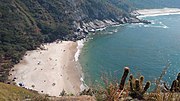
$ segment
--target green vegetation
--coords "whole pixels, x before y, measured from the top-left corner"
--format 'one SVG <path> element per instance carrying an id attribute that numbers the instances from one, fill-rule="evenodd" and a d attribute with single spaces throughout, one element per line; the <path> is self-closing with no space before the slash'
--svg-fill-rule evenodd
<path id="1" fill-rule="evenodd" d="M 3 81 L 8 78 L 6 76 L 8 72 L 10 67 L 12 67 L 14 63 L 18 63 L 22 56 L 24 55 L 25 51 L 29 50 L 36 49 L 37 45 L 38 47 L 42 41 L 42 36 L 40 32 L 35 31 L 36 28 L 37 30 L 37 26 L 34 25 L 34 20 L 27 14 L 25 12 L 14 0 L 14 2 L 11 0 L 2 0 L 0 3 L 0 69 L 1 73 L 0 77 L 0 81 Z"/>
<path id="2" fill-rule="evenodd" d="M 57 40 L 57 39 L 62 40 L 77 40 L 78 35 L 75 35 L 74 32 L 77 28 L 74 26 L 74 22 L 83 22 L 81 21 L 88 22 L 97 19 L 101 20 L 106 19 L 112 19 L 117 20 L 124 16 L 129 16 L 126 9 L 116 6 L 108 0 L 1 0 L 0 3 L 0 81 L 4 82 L 7 80 L 7 76 L 10 69 L 13 65 L 19 62 L 27 50 L 33 50 L 40 46 L 40 44 Z"/>
<path id="3" fill-rule="evenodd" d="M 146 82 L 145 86 L 143 88 L 143 85 L 144 77 L 142 76 L 141 75 L 139 79 L 134 79 L 133 75 L 130 75 L 129 79 L 130 91 L 129 95 L 133 98 L 137 98 L 141 100 L 144 100 L 143 96 L 147 90 L 150 86 L 150 82 Z"/>
<path id="4" fill-rule="evenodd" d="M 18 63 L 27 50 L 33 50 L 40 46 L 43 43 L 50 42 L 54 41 L 58 39 L 63 40 L 72 40 L 74 37 L 76 40 L 77 36 L 73 33 L 76 29 L 74 26 L 74 21 L 79 22 L 88 22 L 97 19 L 101 20 L 108 19 L 112 19 L 116 21 L 120 19 L 125 16 L 128 17 L 130 11 L 132 11 L 130 3 L 128 3 L 123 0 L 60 0 L 1 0 L 0 3 L 0 81 L 3 82 L 7 80 L 8 72 L 12 68 L 14 64 Z M 180 100 L 180 96 L 179 92 L 180 88 L 180 78 L 179 74 L 176 80 L 173 81 L 171 87 L 167 87 L 164 83 L 164 89 L 160 89 L 158 85 L 158 87 L 154 93 L 147 93 L 146 91 L 150 86 L 150 82 L 147 82 L 143 88 L 144 77 L 142 76 L 138 79 L 136 79 L 131 75 L 128 83 L 125 82 L 129 72 L 129 68 L 125 68 L 125 70 L 120 83 L 106 83 L 105 88 L 100 87 L 100 89 L 92 90 L 93 89 L 85 90 L 79 95 L 95 95 L 98 100 L 108 100 L 108 101 L 133 99 L 146 100 L 160 101 L 167 100 L 172 101 L 170 100 L 178 101 Z M 11 85 L 0 83 L 0 100 L 5 101 L 9 100 L 12 101 L 33 100 L 38 101 L 44 101 L 48 100 L 45 95 L 40 95 L 36 92 L 21 88 Z M 61 94 L 66 95 L 64 90 Z M 148 2 L 147 5 L 151 5 Z"/>

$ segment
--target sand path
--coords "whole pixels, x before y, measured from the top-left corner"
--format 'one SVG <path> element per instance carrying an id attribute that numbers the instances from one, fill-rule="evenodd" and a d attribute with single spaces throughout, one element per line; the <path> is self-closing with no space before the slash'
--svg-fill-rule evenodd
<path id="1" fill-rule="evenodd" d="M 149 16 L 153 16 L 166 15 L 176 14 L 180 14 L 180 9 L 178 8 L 165 8 L 161 9 L 147 9 L 137 10 L 136 12 L 140 14 L 140 16 L 144 17 Z"/>

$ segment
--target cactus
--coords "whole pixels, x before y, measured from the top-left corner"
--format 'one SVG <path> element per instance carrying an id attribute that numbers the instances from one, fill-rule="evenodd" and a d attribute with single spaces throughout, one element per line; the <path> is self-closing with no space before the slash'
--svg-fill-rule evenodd
<path id="1" fill-rule="evenodd" d="M 140 76 L 139 81 L 140 79 L 140 89 L 142 89 L 143 84 L 144 80 L 144 76 Z"/>
<path id="2" fill-rule="evenodd" d="M 180 72 L 177 76 L 177 79 L 173 81 L 170 89 L 167 87 L 165 83 L 164 82 L 164 87 L 166 91 L 173 92 L 180 92 Z"/>
<path id="3" fill-rule="evenodd" d="M 110 101 L 117 101 L 121 98 L 124 91 L 125 82 L 129 72 L 129 68 L 127 66 L 126 68 L 125 66 L 123 75 L 120 81 L 120 84 L 117 84 L 113 85 L 112 83 L 108 86 L 106 90 L 108 91 L 106 93 L 107 99 L 105 100 Z"/>
<path id="4" fill-rule="evenodd" d="M 177 76 L 178 86 L 178 90 L 180 93 L 180 72 Z"/>
<path id="5" fill-rule="evenodd" d="M 139 79 L 134 79 L 133 75 L 131 74 L 129 77 L 130 91 L 129 95 L 133 98 L 143 99 L 143 95 L 147 90 L 150 86 L 150 82 L 147 82 L 144 88 L 143 89 L 143 85 L 144 77 L 142 76 L 141 75 Z M 118 101 L 118 100 L 122 95 L 123 91 L 124 93 L 124 88 L 125 82 L 129 72 L 129 68 L 127 67 L 125 67 L 124 70 L 124 72 L 122 77 L 120 81 L 121 81 L 119 85 L 119 88 L 117 86 L 113 86 L 111 83 L 111 86 L 109 88 L 109 94 L 108 101 Z M 116 89 L 118 88 L 118 90 Z"/>
<path id="6" fill-rule="evenodd" d="M 147 82 L 145 85 L 145 87 L 143 87 L 144 77 L 142 76 L 141 75 L 139 79 L 135 79 L 132 74 L 129 77 L 129 83 L 130 85 L 128 90 L 128 86 L 125 86 L 126 82 L 126 79 L 129 73 L 130 69 L 127 67 L 125 67 L 124 70 L 124 72 L 120 80 L 120 82 L 118 85 L 117 83 L 115 84 L 109 83 L 111 84 L 104 89 L 105 90 L 98 91 L 94 93 L 98 98 L 99 99 L 105 101 L 103 100 L 108 101 L 114 101 L 125 100 L 127 99 L 132 100 L 132 98 L 137 98 L 141 100 L 145 99 L 143 97 L 143 96 L 150 86 L 150 82 Z M 87 95 L 87 91 L 83 91 L 82 94 L 83 95 Z M 95 94 L 101 94 L 101 96 L 97 95 Z"/>
<path id="7" fill-rule="evenodd" d="M 175 80 L 176 84 L 174 85 L 175 87 L 175 92 L 180 92 L 180 73 L 178 73 L 176 81 Z"/>
<path id="8" fill-rule="evenodd" d="M 149 80 L 147 83 L 146 81 L 146 84 L 142 92 L 140 93 L 144 94 L 150 86 L 151 84 Z"/>
<path id="9" fill-rule="evenodd" d="M 125 67 L 124 70 L 123 77 L 122 75 L 121 81 L 119 86 L 119 90 L 123 90 L 124 88 L 125 81 L 127 77 L 129 72 L 129 68 L 127 67 Z"/>
<path id="10" fill-rule="evenodd" d="M 180 72 L 177 76 L 177 79 L 180 83 Z"/>
<path id="11" fill-rule="evenodd" d="M 178 90 L 178 80 L 174 80 L 171 86 L 170 91 L 173 92 L 177 92 Z"/>
<path id="12" fill-rule="evenodd" d="M 138 79 L 136 79 L 135 82 L 135 89 L 136 91 L 140 91 L 140 84 Z"/>
<path id="13" fill-rule="evenodd" d="M 144 99 L 143 96 L 143 95 L 147 90 L 150 86 L 150 82 L 149 81 L 145 83 L 147 84 L 145 86 L 143 89 L 143 85 L 144 77 L 142 76 L 141 75 L 139 79 L 134 79 L 132 73 L 129 78 L 130 89 L 130 93 L 129 94 L 132 98 L 136 98 L 140 100 Z"/>

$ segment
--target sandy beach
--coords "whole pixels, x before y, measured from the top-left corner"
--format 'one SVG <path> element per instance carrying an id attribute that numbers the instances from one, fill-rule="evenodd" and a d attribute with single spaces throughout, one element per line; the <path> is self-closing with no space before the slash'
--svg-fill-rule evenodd
<path id="1" fill-rule="evenodd" d="M 166 15 L 176 14 L 180 14 L 180 9 L 176 8 L 165 8 L 161 9 L 145 9 L 135 11 L 139 14 L 141 15 L 139 17 L 153 16 Z"/>
<path id="2" fill-rule="evenodd" d="M 11 70 L 9 79 L 14 80 L 18 86 L 19 85 L 23 86 L 26 88 L 35 90 L 39 92 L 40 93 L 48 94 L 52 96 L 59 96 L 63 89 L 68 93 L 73 94 L 78 94 L 80 90 L 81 80 L 80 82 L 81 74 L 82 74 L 81 69 L 77 64 L 78 64 L 75 60 L 75 54 L 77 51 L 77 46 L 78 46 L 77 42 L 68 41 L 65 41 L 61 42 L 56 42 L 44 45 L 44 50 L 39 49 L 27 52 L 23 59 L 19 64 L 15 65 L 13 69 Z"/>

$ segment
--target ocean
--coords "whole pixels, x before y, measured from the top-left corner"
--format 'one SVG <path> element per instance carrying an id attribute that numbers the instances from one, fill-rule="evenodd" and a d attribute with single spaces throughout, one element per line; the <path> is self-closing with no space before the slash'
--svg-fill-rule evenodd
<path id="1" fill-rule="evenodd" d="M 142 18 L 152 22 L 152 24 L 126 24 L 118 26 L 112 26 L 105 29 L 106 30 L 96 32 L 96 34 L 90 34 L 88 41 L 84 43 L 84 46 L 81 52 L 79 61 L 83 69 L 84 76 L 86 84 L 91 85 L 98 83 L 102 85 L 102 81 L 101 77 L 106 74 L 107 77 L 111 80 L 115 78 L 120 79 L 122 75 L 124 66 L 130 67 L 130 73 L 136 76 L 142 75 L 145 77 L 145 81 L 150 80 L 154 85 L 154 81 L 158 79 L 162 73 L 165 67 L 167 69 L 166 73 L 163 77 L 161 82 L 167 82 L 169 85 L 175 79 L 177 75 L 180 71 L 180 15 L 166 15 L 162 16 L 156 16 L 146 17 Z"/>

